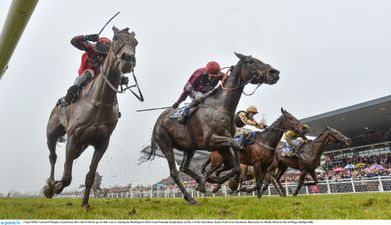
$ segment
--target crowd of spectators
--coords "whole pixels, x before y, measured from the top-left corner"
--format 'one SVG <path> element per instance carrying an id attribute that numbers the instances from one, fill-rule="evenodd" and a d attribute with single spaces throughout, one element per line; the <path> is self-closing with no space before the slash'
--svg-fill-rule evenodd
<path id="1" fill-rule="evenodd" d="M 319 181 L 327 180 L 334 181 L 338 181 L 342 179 L 358 179 L 374 177 L 379 176 L 391 176 L 391 152 L 386 154 L 374 155 L 363 157 L 356 156 L 354 157 L 345 157 L 335 161 L 331 159 L 326 161 L 322 168 L 318 170 L 317 177 Z M 299 171 L 292 171 L 292 172 L 284 176 L 282 182 L 286 182 L 290 183 L 297 182 L 299 178 Z M 306 177 L 306 181 L 314 181 L 308 174 Z M 375 166 L 379 169 L 374 168 L 374 165 L 378 165 L 380 166 Z M 348 165 L 352 165 L 349 169 Z"/>

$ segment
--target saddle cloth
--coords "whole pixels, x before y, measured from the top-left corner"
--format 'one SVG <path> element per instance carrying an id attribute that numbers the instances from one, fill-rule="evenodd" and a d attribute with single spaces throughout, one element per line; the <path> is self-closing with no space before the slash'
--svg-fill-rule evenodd
<path id="1" fill-rule="evenodd" d="M 251 131 L 253 132 L 249 132 L 245 137 L 243 143 L 244 146 L 254 143 L 256 132 L 257 131 Z M 236 135 L 238 136 L 234 136 L 234 138 L 237 142 L 241 141 L 238 139 L 240 139 L 240 135 Z M 239 144 L 241 144 L 240 142 Z"/>
<path id="2" fill-rule="evenodd" d="M 187 106 L 182 106 L 184 107 L 181 107 L 175 110 L 169 117 L 171 119 L 177 119 L 183 114 L 186 109 Z"/>

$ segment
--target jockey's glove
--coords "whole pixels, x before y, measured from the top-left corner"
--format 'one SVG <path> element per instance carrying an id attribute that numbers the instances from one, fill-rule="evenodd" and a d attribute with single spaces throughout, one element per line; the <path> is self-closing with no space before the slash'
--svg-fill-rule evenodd
<path id="1" fill-rule="evenodd" d="M 97 42 L 99 39 L 99 35 L 97 34 L 89 34 L 91 35 L 86 35 L 84 36 L 84 40 L 88 41 Z"/>

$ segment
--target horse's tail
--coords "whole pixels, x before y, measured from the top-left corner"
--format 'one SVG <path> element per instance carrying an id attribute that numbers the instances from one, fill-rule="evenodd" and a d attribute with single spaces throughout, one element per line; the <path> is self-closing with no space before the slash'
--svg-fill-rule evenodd
<path id="1" fill-rule="evenodd" d="M 157 148 L 158 150 L 158 146 L 156 142 L 155 142 L 152 137 L 150 147 L 145 147 L 141 152 L 142 156 L 139 158 L 139 162 L 138 165 L 148 161 L 150 160 L 150 161 L 154 160 L 156 153 Z M 150 149 L 149 151 L 147 150 Z"/>

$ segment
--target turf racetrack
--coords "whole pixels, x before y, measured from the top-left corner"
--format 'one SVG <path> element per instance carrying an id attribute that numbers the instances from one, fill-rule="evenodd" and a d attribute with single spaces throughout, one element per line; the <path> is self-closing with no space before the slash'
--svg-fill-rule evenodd
<path id="1" fill-rule="evenodd" d="M 127 199 L 90 199 L 91 208 L 87 209 L 80 207 L 82 199 L 58 198 L 53 199 L 37 198 L 0 198 L 0 219 L 125 219 L 129 220 L 134 219 L 269 219 L 273 220 L 286 219 L 391 219 L 391 192 L 384 193 L 368 193 L 300 196 L 296 197 L 289 196 L 285 198 L 277 197 L 264 197 L 260 199 L 253 197 L 223 197 L 195 198 L 200 204 L 191 206 L 182 198 Z"/>

